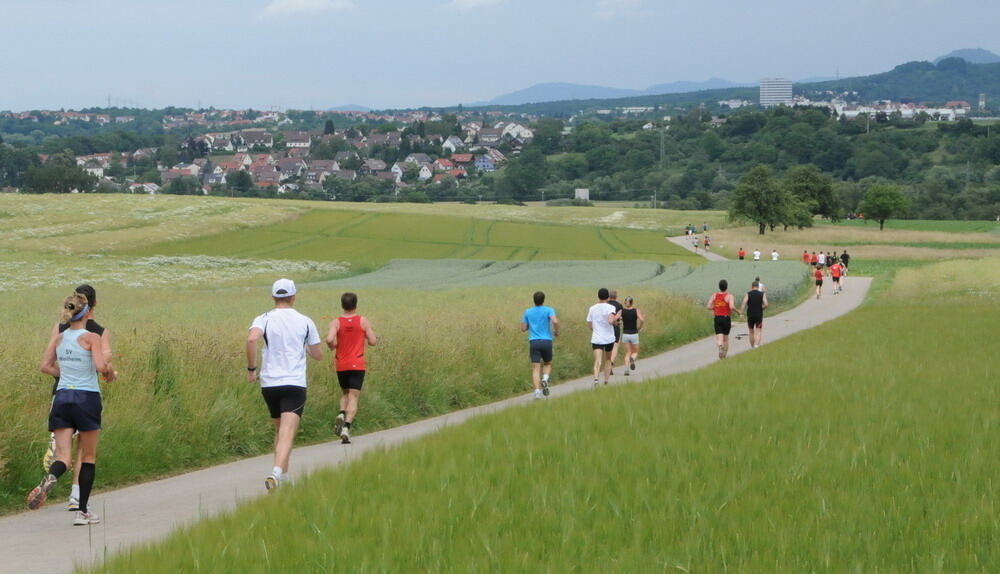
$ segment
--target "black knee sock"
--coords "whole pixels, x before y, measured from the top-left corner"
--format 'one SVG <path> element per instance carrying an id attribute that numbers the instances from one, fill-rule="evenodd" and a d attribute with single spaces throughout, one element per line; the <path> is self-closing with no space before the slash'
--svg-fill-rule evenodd
<path id="1" fill-rule="evenodd" d="M 352 422 L 348 421 L 344 423 L 344 426 L 347 428 L 351 428 L 352 424 Z"/>
<path id="2" fill-rule="evenodd" d="M 340 413 L 339 414 L 346 416 L 346 411 L 342 410 L 338 412 Z"/>
<path id="3" fill-rule="evenodd" d="M 96 471 L 96 465 L 93 463 L 82 463 L 79 480 L 80 486 L 80 496 L 79 500 L 80 506 L 80 511 L 84 512 L 88 512 L 88 503 L 90 494 L 94 483 Z"/>
<path id="4" fill-rule="evenodd" d="M 67 469 L 66 464 L 61 461 L 57 460 L 51 464 L 49 470 L 49 474 L 53 475 L 57 480 Z"/>

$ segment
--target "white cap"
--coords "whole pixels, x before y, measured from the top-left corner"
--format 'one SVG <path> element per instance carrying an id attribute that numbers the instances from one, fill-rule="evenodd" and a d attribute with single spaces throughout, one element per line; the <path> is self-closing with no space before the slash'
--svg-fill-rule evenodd
<path id="1" fill-rule="evenodd" d="M 293 296 L 296 294 L 296 287 L 294 282 L 289 279 L 283 278 L 274 282 L 272 289 L 272 296 L 281 298 Z"/>

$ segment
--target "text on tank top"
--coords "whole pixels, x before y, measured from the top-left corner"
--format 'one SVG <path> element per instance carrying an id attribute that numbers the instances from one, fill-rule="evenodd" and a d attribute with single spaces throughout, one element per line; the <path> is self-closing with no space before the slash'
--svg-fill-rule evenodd
<path id="1" fill-rule="evenodd" d="M 56 389 L 68 389 L 101 392 L 93 359 L 92 351 L 84 349 L 79 344 L 78 338 L 87 333 L 86 329 L 75 330 L 70 329 L 63 332 L 56 350 L 56 354 L 60 371 L 60 377 Z"/>
<path id="2" fill-rule="evenodd" d="M 730 316 L 731 312 L 731 308 L 726 298 L 728 293 L 719 292 L 714 295 L 713 304 L 713 309 L 715 316 Z"/>
<path id="3" fill-rule="evenodd" d="M 747 293 L 747 316 L 754 316 L 759 317 L 763 315 L 763 300 L 764 294 L 758 290 L 752 290 Z"/>
<path id="4" fill-rule="evenodd" d="M 637 324 L 638 320 L 638 311 L 634 308 L 626 308 L 621 311 L 622 332 L 626 334 L 634 334 L 638 333 L 638 328 Z"/>
<path id="5" fill-rule="evenodd" d="M 338 325 L 336 355 L 336 371 L 366 370 L 366 365 L 364 357 L 365 345 L 365 333 L 361 324 L 362 318 L 359 314 L 347 317 L 338 317 Z"/>

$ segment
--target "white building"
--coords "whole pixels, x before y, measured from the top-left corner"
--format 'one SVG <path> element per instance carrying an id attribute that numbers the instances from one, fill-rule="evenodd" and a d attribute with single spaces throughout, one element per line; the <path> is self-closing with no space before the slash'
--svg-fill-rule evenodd
<path id="1" fill-rule="evenodd" d="M 791 106 L 793 102 L 793 98 L 792 81 L 781 78 L 763 78 L 760 82 L 760 105 L 765 108 L 781 105 Z"/>

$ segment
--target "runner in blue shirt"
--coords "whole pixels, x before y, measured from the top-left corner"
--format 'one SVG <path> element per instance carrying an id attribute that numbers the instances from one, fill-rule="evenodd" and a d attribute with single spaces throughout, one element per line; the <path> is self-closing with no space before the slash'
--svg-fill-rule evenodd
<path id="1" fill-rule="evenodd" d="M 532 365 L 532 379 L 535 399 L 550 395 L 549 382 L 552 367 L 553 349 L 553 338 L 559 334 L 559 320 L 554 309 L 544 305 L 545 295 L 543 291 L 534 292 L 533 299 L 536 306 L 526 309 L 522 317 L 521 332 L 528 332 L 530 358 Z"/>

